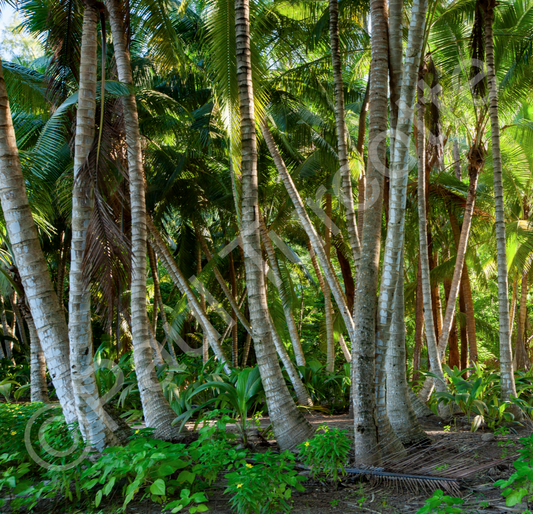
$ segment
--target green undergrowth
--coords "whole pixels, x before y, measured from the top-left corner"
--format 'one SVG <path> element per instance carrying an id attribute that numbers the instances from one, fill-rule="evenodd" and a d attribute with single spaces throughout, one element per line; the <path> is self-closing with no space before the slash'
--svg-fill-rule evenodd
<path id="1" fill-rule="evenodd" d="M 226 424 L 233 419 L 225 414 L 215 423 L 203 423 L 197 440 L 188 445 L 152 439 L 150 429 L 136 430 L 127 446 L 107 448 L 99 457 L 83 454 L 81 438 L 76 427 L 65 427 L 59 408 L 46 407 L 52 412 L 41 412 L 43 404 L 15 405 L 0 405 L 0 427 L 9 435 L 0 441 L 0 505 L 8 503 L 13 512 L 54 512 L 58 505 L 65 513 L 72 509 L 100 509 L 112 505 L 122 513 L 132 501 L 148 500 L 161 506 L 164 512 L 207 512 L 209 488 L 223 475 L 227 483 L 224 492 L 228 497 L 233 510 L 239 514 L 271 514 L 291 511 L 293 490 L 303 491 L 301 483 L 305 478 L 296 471 L 296 455 L 290 452 L 276 453 L 270 450 L 259 454 L 237 444 L 237 436 L 226 431 Z M 299 448 L 299 459 L 311 468 L 311 474 L 337 483 L 337 469 L 344 469 L 350 442 L 344 431 L 322 426 L 318 433 Z"/>

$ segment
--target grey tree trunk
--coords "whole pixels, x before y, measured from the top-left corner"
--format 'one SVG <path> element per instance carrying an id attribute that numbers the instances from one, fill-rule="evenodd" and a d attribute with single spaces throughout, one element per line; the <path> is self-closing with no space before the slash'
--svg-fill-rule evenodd
<path id="1" fill-rule="evenodd" d="M 382 135 L 387 131 L 388 57 L 387 5 L 385 0 L 370 0 L 371 28 L 371 58 L 369 88 L 369 153 L 366 177 L 362 248 L 355 295 L 354 310 L 355 329 L 352 338 L 352 365 L 351 369 L 352 391 L 352 404 L 354 415 L 354 459 L 357 465 L 375 465 L 381 461 L 381 454 L 378 445 L 375 415 L 376 401 L 374 386 L 375 372 L 375 337 L 376 317 L 383 195 L 383 177 L 381 169 L 386 160 L 386 150 Z"/>
<path id="2" fill-rule="evenodd" d="M 344 93 L 343 88 L 342 66 L 340 49 L 339 32 L 339 13 L 338 0 L 329 0 L 329 7 L 330 23 L 329 21 L 331 54 L 335 95 L 335 114 L 337 137 L 338 156 L 342 185 L 342 192 L 340 196 L 341 202 L 345 208 L 346 222 L 349 240 L 355 267 L 357 268 L 360 255 L 360 244 L 354 207 L 351 175 L 347 147 L 347 130 L 345 120 Z"/>
<path id="3" fill-rule="evenodd" d="M 113 433 L 116 426 L 106 414 L 101 403 L 95 377 L 91 320 L 91 294 L 83 275 L 83 263 L 86 245 L 87 233 L 93 207 L 93 192 L 87 188 L 82 176 L 84 167 L 88 165 L 89 154 L 94 141 L 95 125 L 97 73 L 97 34 L 98 12 L 95 8 L 86 5 L 84 13 L 80 59 L 80 73 L 76 125 L 72 204 L 72 233 L 69 284 L 69 327 L 70 358 L 72 385 L 80 429 L 88 445 L 100 452 L 107 446 L 119 444 Z"/>
<path id="4" fill-rule="evenodd" d="M 45 358 L 31 314 L 28 312 L 26 319 L 30 336 L 30 353 L 31 351 L 30 364 L 31 402 L 48 402 L 49 400 L 46 378 L 46 365 Z"/>
<path id="5" fill-rule="evenodd" d="M 501 401 L 509 401 L 512 397 L 516 397 L 516 390 L 513 371 L 509 313 L 508 290 L 508 279 L 505 230 L 505 212 L 503 194 L 502 165 L 501 159 L 499 117 L 498 110 L 498 90 L 496 81 L 493 38 L 493 28 L 495 0 L 484 0 L 479 2 L 484 12 L 485 42 L 489 90 L 492 150 L 495 205 L 495 218 L 497 250 L 499 319 L 500 359 L 501 383 Z M 515 409 L 515 416 L 520 417 L 519 409 Z"/>
<path id="6" fill-rule="evenodd" d="M 242 174 L 242 236 L 251 325 L 253 330 L 254 347 L 266 397 L 268 410 L 278 444 L 283 449 L 294 447 L 311 436 L 313 429 L 297 408 L 289 393 L 283 378 L 272 339 L 272 330 L 267 303 L 265 278 L 261 253 L 259 219 L 261 215 L 258 198 L 257 151 L 255 124 L 255 111 L 251 60 L 249 4 L 248 0 L 236 0 L 235 5 L 235 16 L 237 79 L 239 95 L 242 154 L 241 168 Z"/>
<path id="7" fill-rule="evenodd" d="M 132 230 L 131 240 L 132 244 L 131 313 L 133 352 L 139 390 L 147 427 L 155 428 L 154 437 L 166 439 L 175 437 L 177 429 L 170 426 L 176 415 L 166 400 L 155 372 L 150 341 L 150 328 L 147 312 L 146 289 L 147 239 L 144 168 L 135 95 L 131 93 L 122 97 L 126 138 Z M 113 39 L 114 51 L 119 81 L 129 85 L 133 84 L 130 55 L 124 29 L 122 5 L 118 0 L 108 0 L 106 4 L 109 12 L 109 18 Z"/>
<path id="8" fill-rule="evenodd" d="M 68 332 L 64 317 L 51 281 L 47 264 L 41 249 L 36 228 L 30 209 L 21 167 L 2 68 L 0 63 L 0 199 L 7 231 L 12 247 L 13 256 L 16 264 L 40 341 L 45 341 L 43 348 L 51 377 L 67 423 L 72 423 L 77 421 L 70 371 L 69 360 Z"/>

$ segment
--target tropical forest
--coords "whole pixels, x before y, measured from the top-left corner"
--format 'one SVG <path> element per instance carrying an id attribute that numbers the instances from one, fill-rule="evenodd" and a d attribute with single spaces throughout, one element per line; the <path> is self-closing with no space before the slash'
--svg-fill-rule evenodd
<path id="1" fill-rule="evenodd" d="M 0 512 L 50 514 L 169 513 L 266 514 L 403 513 L 422 514 L 532 513 L 533 496 L 533 0 L 0 0 Z"/>

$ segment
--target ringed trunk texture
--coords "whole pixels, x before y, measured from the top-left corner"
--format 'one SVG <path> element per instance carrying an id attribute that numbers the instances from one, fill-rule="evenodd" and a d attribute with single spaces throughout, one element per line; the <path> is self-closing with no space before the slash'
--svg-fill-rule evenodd
<path id="1" fill-rule="evenodd" d="M 174 438 L 178 430 L 170 425 L 176 416 L 165 398 L 155 372 L 150 341 L 150 329 L 147 312 L 146 293 L 147 238 L 146 219 L 145 186 L 142 151 L 135 95 L 131 93 L 122 97 L 127 150 L 132 233 L 131 237 L 132 247 L 131 286 L 131 317 L 133 352 L 138 384 L 146 425 L 155 429 L 154 437 L 164 439 Z M 133 85 L 130 55 L 124 28 L 124 14 L 121 3 L 117 0 L 108 0 L 106 4 L 108 9 L 118 76 L 119 81 L 129 85 Z"/>
<path id="2" fill-rule="evenodd" d="M 48 402 L 49 400 L 46 378 L 46 365 L 45 358 L 31 314 L 28 312 L 26 317 L 30 338 L 30 350 L 31 354 L 30 363 L 31 402 Z"/>
<path id="3" fill-rule="evenodd" d="M 0 199 L 6 227 L 16 264 L 40 341 L 44 341 L 43 349 L 53 383 L 67 423 L 74 423 L 77 419 L 70 374 L 68 332 L 64 316 L 51 280 L 47 264 L 42 251 L 34 221 L 32 217 L 21 167 L 2 68 L 0 63 Z"/>
<path id="4" fill-rule="evenodd" d="M 329 22 L 331 54 L 334 84 L 335 98 L 335 114 L 337 138 L 337 147 L 342 187 L 342 191 L 340 196 L 341 202 L 345 206 L 346 223 L 348 235 L 355 266 L 357 269 L 360 255 L 360 244 L 354 207 L 351 175 L 347 147 L 347 130 L 345 120 L 345 113 L 342 68 L 339 35 L 339 11 L 338 0 L 329 0 L 329 6 L 330 24 Z"/>
<path id="5" fill-rule="evenodd" d="M 431 372 L 437 376 L 435 380 L 435 387 L 438 392 L 448 392 L 442 368 L 440 356 L 438 352 L 432 305 L 427 233 L 427 218 L 426 205 L 425 138 L 424 99 L 423 90 L 419 88 L 418 121 L 418 201 L 419 223 L 420 264 L 424 312 L 424 320 L 426 328 L 426 338 Z M 424 402 L 428 400 L 433 388 L 433 381 L 426 381 L 419 394 L 419 398 Z"/>
<path id="6" fill-rule="evenodd" d="M 283 449 L 293 448 L 311 436 L 314 430 L 297 408 L 286 386 L 276 355 L 276 351 L 272 338 L 272 327 L 267 304 L 265 276 L 261 254 L 260 231 L 260 213 L 258 197 L 257 146 L 255 127 L 255 111 L 251 61 L 249 4 L 249 0 L 236 0 L 235 5 L 235 17 L 237 80 L 239 95 L 242 154 L 241 168 L 242 172 L 242 236 L 251 325 L 253 330 L 254 348 L 266 397 L 268 410 L 278 444 Z"/>
<path id="7" fill-rule="evenodd" d="M 500 135 L 498 105 L 498 95 L 495 71 L 493 36 L 493 28 L 495 0 L 479 0 L 484 13 L 485 42 L 489 91 L 493 167 L 495 206 L 495 219 L 497 247 L 498 292 L 499 308 L 500 369 L 501 373 L 501 401 L 509 401 L 512 397 L 516 397 L 516 390 L 513 371 L 508 296 L 508 280 L 505 231 L 505 215 L 503 193 L 502 166 L 500 144 Z M 515 416 L 519 416 L 519 412 L 516 408 Z"/>
<path id="8" fill-rule="evenodd" d="M 370 5 L 372 39 L 369 94 L 369 153 L 366 177 L 362 248 L 357 280 L 354 307 L 355 334 L 350 338 L 352 343 L 351 389 L 354 420 L 354 444 L 356 465 L 376 466 L 381 460 L 381 453 L 378 444 L 375 415 L 376 401 L 374 386 L 375 370 L 375 335 L 378 276 L 383 196 L 383 177 L 380 167 L 385 163 L 386 155 L 385 143 L 378 138 L 387 130 L 388 51 L 387 3 L 383 0 L 371 0 Z"/>

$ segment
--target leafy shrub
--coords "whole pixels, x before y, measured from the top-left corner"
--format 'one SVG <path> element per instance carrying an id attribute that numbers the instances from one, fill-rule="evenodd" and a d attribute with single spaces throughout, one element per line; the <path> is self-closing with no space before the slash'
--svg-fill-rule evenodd
<path id="1" fill-rule="evenodd" d="M 298 446 L 303 464 L 311 467 L 312 476 L 315 476 L 323 474 L 329 479 L 336 483 L 338 479 L 338 473 L 340 469 L 342 475 L 345 475 L 345 466 L 351 445 L 351 441 L 346 434 L 346 431 L 335 428 L 331 428 L 326 425 L 322 425 L 314 436 L 304 443 Z"/>
<path id="2" fill-rule="evenodd" d="M 465 500 L 459 498 L 455 498 L 444 494 L 442 490 L 436 490 L 431 498 L 425 501 L 425 506 L 418 510 L 416 514 L 457 514 L 463 512 L 461 508 L 456 506 L 464 504 Z"/>
<path id="3" fill-rule="evenodd" d="M 227 474 L 228 484 L 225 493 L 232 493 L 230 503 L 238 514 L 273 514 L 277 512 L 289 512 L 292 507 L 290 500 L 293 488 L 300 491 L 304 490 L 299 482 L 306 479 L 294 471 L 294 455 L 287 451 L 279 455 L 269 452 L 262 454 L 255 454 L 253 458 L 254 464 L 248 463 L 234 472 Z"/>

